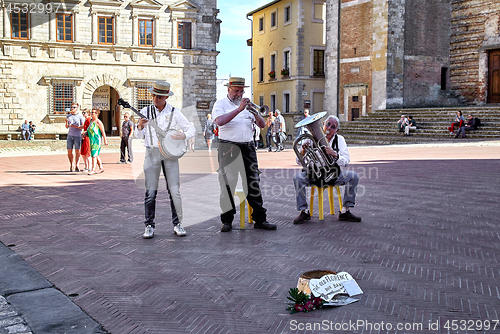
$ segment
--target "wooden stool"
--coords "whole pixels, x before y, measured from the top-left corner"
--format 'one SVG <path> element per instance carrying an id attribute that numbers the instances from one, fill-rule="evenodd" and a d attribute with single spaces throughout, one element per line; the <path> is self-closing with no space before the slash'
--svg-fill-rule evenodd
<path id="1" fill-rule="evenodd" d="M 240 202 L 240 229 L 245 229 L 245 203 L 247 203 L 248 205 L 248 201 L 246 201 L 246 197 L 242 189 L 236 189 L 234 195 L 238 197 Z M 252 214 L 253 210 L 251 206 L 249 205 L 248 206 L 248 217 L 250 225 L 253 221 L 252 220 Z"/>
<path id="2" fill-rule="evenodd" d="M 328 189 L 328 193 L 330 209 L 330 214 L 333 215 L 335 214 L 334 204 L 333 197 L 333 188 L 335 187 L 337 191 L 339 205 L 341 211 L 343 207 L 342 204 L 342 199 L 339 186 L 335 186 L 329 185 L 330 186 L 323 187 L 313 186 L 311 187 L 310 204 L 310 213 L 312 217 L 313 211 L 313 206 L 315 189 L 318 189 L 318 198 L 319 216 L 319 220 L 324 220 L 323 203 L 323 193 L 325 189 Z"/>

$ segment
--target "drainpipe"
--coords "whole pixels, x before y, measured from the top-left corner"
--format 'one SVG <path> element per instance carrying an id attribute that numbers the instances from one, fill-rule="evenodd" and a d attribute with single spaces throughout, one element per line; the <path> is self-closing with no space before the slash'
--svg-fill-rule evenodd
<path id="1" fill-rule="evenodd" d="M 251 56 L 250 61 L 251 67 L 250 65 L 251 73 L 251 86 L 250 84 L 251 90 L 251 101 L 254 101 L 253 92 L 253 20 L 248 17 L 248 14 L 245 18 L 251 22 L 251 39 L 252 43 L 251 48 Z"/>

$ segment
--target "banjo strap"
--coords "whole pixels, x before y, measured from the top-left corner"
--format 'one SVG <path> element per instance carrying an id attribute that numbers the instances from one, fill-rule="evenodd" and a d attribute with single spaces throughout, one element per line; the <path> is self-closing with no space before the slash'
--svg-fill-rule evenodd
<path id="1" fill-rule="evenodd" d="M 148 115 L 147 116 L 149 120 L 150 116 L 153 120 L 156 120 L 156 112 L 152 113 L 153 106 L 150 105 L 147 111 Z M 151 126 L 148 125 L 150 137 L 150 142 L 151 148 L 153 145 L 153 140 L 152 135 Z M 151 112 L 151 116 L 150 114 Z"/>
<path id="2" fill-rule="evenodd" d="M 147 116 L 149 120 L 151 118 L 155 123 L 157 118 L 156 111 L 156 107 L 152 105 L 150 105 L 147 110 Z M 173 106 L 172 109 L 171 114 L 169 119 L 169 123 L 167 127 L 166 131 L 170 130 L 170 127 L 172 123 L 174 111 L 175 109 Z M 150 140 L 150 145 L 153 146 L 153 140 L 152 135 L 151 126 L 148 126 L 149 130 Z"/>

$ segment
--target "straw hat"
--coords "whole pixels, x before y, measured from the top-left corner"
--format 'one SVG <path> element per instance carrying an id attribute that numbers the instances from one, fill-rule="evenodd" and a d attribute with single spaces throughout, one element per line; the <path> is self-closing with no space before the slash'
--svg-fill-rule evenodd
<path id="1" fill-rule="evenodd" d="M 153 88 L 150 88 L 149 91 L 150 93 L 161 96 L 173 96 L 174 94 L 170 89 L 170 85 L 168 82 L 164 81 L 156 81 L 154 84 Z"/>
<path id="2" fill-rule="evenodd" d="M 233 87 L 231 86 L 238 87 L 248 87 L 250 86 L 245 86 L 245 78 L 239 77 L 230 77 L 229 79 L 229 83 L 224 86 Z"/>

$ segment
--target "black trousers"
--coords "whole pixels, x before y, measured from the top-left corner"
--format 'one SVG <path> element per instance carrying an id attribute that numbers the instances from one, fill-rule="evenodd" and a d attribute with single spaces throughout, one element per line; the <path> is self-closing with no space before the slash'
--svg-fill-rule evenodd
<path id="1" fill-rule="evenodd" d="M 120 160 L 121 162 L 125 162 L 125 150 L 127 150 L 128 157 L 128 161 L 133 163 L 133 159 L 131 137 L 121 137 L 120 153 L 121 151 Z"/>
<path id="2" fill-rule="evenodd" d="M 262 223 L 266 221 L 266 210 L 263 206 L 263 201 L 260 186 L 260 173 L 258 166 L 256 151 L 253 142 L 243 143 L 237 143 L 220 140 L 218 151 L 219 167 L 219 174 L 220 194 L 221 220 L 223 224 L 231 224 L 236 213 L 233 197 L 239 174 L 242 179 L 243 190 L 247 195 L 246 199 L 253 210 L 252 218 L 255 223 Z"/>

